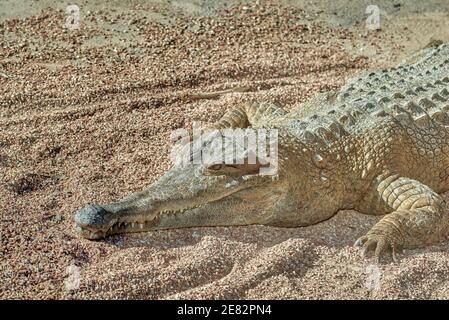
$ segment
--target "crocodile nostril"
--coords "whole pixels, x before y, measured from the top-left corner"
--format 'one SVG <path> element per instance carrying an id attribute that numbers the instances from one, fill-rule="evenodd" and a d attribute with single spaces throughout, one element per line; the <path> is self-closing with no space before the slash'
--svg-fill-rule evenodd
<path id="1" fill-rule="evenodd" d="M 77 212 L 74 218 L 75 222 L 78 226 L 91 229 L 92 228 L 96 228 L 100 229 L 105 227 L 111 224 L 111 216 L 105 209 L 98 205 L 90 205 L 84 208 L 83 208 Z"/>

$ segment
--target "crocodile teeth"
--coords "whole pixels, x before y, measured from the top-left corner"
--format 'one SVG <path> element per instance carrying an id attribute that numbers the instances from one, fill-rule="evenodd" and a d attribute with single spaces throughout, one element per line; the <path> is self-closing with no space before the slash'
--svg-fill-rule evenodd
<path id="1" fill-rule="evenodd" d="M 142 223 L 139 224 L 140 229 L 143 229 L 144 228 L 144 224 Z"/>

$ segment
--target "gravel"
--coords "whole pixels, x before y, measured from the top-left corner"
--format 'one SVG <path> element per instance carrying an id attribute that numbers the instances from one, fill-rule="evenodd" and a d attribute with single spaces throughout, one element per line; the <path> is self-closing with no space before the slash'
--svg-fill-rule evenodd
<path id="1" fill-rule="evenodd" d="M 140 298 L 147 299 L 218 298 L 449 298 L 448 244 L 405 252 L 397 265 L 388 259 L 378 268 L 360 257 L 352 242 L 379 219 L 352 212 L 343 212 L 321 224 L 305 228 L 286 229 L 257 226 L 226 228 L 198 228 L 116 236 L 96 242 L 78 238 L 73 229 L 73 213 L 88 203 L 105 203 L 116 200 L 153 182 L 169 168 L 170 132 L 178 128 L 190 127 L 193 121 L 207 123 L 217 120 L 226 109 L 248 100 L 257 101 L 277 100 L 290 110 L 319 92 L 340 88 L 348 76 L 385 63 L 346 49 L 348 44 L 370 46 L 383 56 L 399 58 L 405 51 L 394 39 L 381 32 L 368 33 L 359 27 L 354 30 L 311 21 L 301 8 L 280 5 L 277 1 L 260 1 L 221 9 L 214 15 L 186 15 L 176 10 L 169 19 L 153 20 L 140 13 L 146 10 L 159 17 L 166 8 L 163 4 L 142 5 L 131 10 L 96 9 L 84 14 L 80 30 L 63 29 L 65 10 L 50 8 L 24 18 L 0 21 L 0 31 L 4 39 L 0 46 L 0 299 L 43 299 Z M 225 90 L 234 87 L 250 87 L 250 92 L 225 94 L 214 100 L 185 100 L 190 94 Z M 374 286 L 366 285 L 376 274 L 381 274 Z"/>

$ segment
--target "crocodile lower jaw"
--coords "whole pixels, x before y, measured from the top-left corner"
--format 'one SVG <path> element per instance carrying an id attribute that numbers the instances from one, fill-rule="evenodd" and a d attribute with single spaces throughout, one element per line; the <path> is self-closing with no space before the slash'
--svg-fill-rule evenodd
<path id="1" fill-rule="evenodd" d="M 95 240 L 101 239 L 107 236 L 123 233 L 145 232 L 151 230 L 154 225 L 154 221 L 162 214 L 176 214 L 181 213 L 187 210 L 197 209 L 203 205 L 199 205 L 194 207 L 178 210 L 164 210 L 160 211 L 153 217 L 149 220 L 122 221 L 117 221 L 112 224 L 109 228 L 93 230 L 88 227 L 82 227 L 78 225 L 75 226 L 76 232 L 86 239 Z"/>

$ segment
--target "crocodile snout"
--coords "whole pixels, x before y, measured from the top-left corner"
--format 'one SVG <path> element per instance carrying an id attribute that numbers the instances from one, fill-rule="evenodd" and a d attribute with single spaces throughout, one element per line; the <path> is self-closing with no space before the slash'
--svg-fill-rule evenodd
<path id="1" fill-rule="evenodd" d="M 74 217 L 76 226 L 76 231 L 84 237 L 90 239 L 98 239 L 104 237 L 107 231 L 111 226 L 114 222 L 112 218 L 112 214 L 107 211 L 102 207 L 98 205 L 89 205 L 78 211 Z"/>

